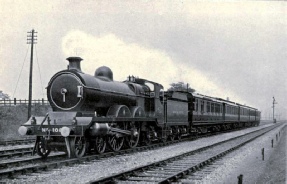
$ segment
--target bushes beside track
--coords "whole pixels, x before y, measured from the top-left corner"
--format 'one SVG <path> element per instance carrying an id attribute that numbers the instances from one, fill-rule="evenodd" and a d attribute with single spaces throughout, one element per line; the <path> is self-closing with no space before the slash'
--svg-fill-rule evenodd
<path id="1" fill-rule="evenodd" d="M 15 106 L 0 106 L 0 140 L 19 139 L 21 138 L 19 134 L 18 135 L 18 130 L 19 126 L 27 121 L 28 107 L 27 105 L 19 105 Z M 32 106 L 31 114 L 37 116 L 42 116 L 44 115 L 51 110 L 50 106 L 46 105 L 40 105 L 36 104 Z"/>

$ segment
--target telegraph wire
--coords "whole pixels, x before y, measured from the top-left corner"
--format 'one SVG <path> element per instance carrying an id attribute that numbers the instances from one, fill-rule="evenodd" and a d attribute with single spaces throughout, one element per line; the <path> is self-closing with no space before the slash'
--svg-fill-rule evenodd
<path id="1" fill-rule="evenodd" d="M 41 72 L 38 60 L 37 49 L 36 45 L 35 44 L 36 58 L 37 64 L 39 72 L 41 87 L 42 94 L 43 96 L 42 96 L 44 100 L 44 97 L 43 84 L 41 74 Z"/>
<path id="2" fill-rule="evenodd" d="M 24 67 L 25 62 L 27 57 L 28 51 L 30 47 L 29 45 L 28 45 L 26 53 L 22 66 L 20 73 L 18 77 L 18 78 L 15 89 L 14 90 L 12 98 L 14 99 L 15 95 L 14 97 L 17 88 L 18 86 L 19 81 Z"/>

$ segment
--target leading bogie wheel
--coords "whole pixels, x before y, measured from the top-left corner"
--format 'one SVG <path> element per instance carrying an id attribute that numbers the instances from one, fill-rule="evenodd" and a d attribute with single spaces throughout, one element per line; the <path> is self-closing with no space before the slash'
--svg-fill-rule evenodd
<path id="1" fill-rule="evenodd" d="M 50 154 L 51 150 L 50 146 L 48 145 L 47 141 L 44 137 L 40 137 L 36 144 L 36 150 L 37 154 L 43 158 L 45 158 Z"/>
<path id="2" fill-rule="evenodd" d="M 87 142 L 85 138 L 83 137 L 71 137 L 70 140 L 71 153 L 71 157 L 75 157 L 79 158 L 84 156 L 86 152 L 87 148 Z"/>

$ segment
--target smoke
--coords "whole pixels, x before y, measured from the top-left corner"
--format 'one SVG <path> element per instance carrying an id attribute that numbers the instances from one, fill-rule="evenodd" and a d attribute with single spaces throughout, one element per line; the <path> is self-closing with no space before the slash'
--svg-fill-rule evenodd
<path id="1" fill-rule="evenodd" d="M 78 30 L 74 30 L 67 33 L 65 37 L 62 40 L 62 47 L 63 51 L 66 56 L 79 56 L 84 59 L 81 63 L 81 67 L 83 72 L 93 75 L 96 69 L 101 66 L 107 66 L 112 69 L 114 76 L 114 80 L 121 81 L 125 80 L 128 75 L 132 75 L 154 81 L 163 85 L 165 89 L 168 89 L 170 84 L 174 82 L 180 82 L 189 83 L 189 86 L 193 88 L 198 92 L 206 95 L 224 98 L 229 97 L 234 101 L 241 102 L 243 101 L 232 92 L 218 86 L 209 78 L 199 71 L 186 64 L 178 64 L 183 62 L 177 62 L 176 58 L 172 58 L 166 53 L 160 50 L 153 48 L 148 48 L 135 43 L 128 43 L 113 34 L 109 34 L 97 36 L 91 35 Z"/>

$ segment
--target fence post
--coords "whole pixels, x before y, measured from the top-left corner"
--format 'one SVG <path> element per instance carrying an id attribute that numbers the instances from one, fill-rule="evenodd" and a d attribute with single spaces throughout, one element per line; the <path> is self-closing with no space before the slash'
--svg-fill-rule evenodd
<path id="1" fill-rule="evenodd" d="M 238 184 L 243 184 L 243 175 L 241 174 L 237 177 L 238 179 Z"/>
<path id="2" fill-rule="evenodd" d="M 42 105 L 44 105 L 44 98 L 42 98 Z"/>
<path id="3" fill-rule="evenodd" d="M 276 141 L 278 141 L 278 134 L 276 134 Z"/>
<path id="4" fill-rule="evenodd" d="M 14 98 L 14 104 L 16 107 L 16 98 Z"/>
<path id="5" fill-rule="evenodd" d="M 262 148 L 262 160 L 264 160 L 264 148 Z"/>
<path id="6" fill-rule="evenodd" d="M 271 140 L 272 148 L 273 148 L 274 139 L 273 141 L 273 139 Z"/>

